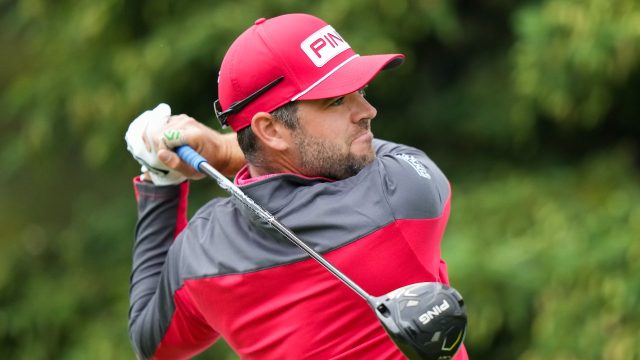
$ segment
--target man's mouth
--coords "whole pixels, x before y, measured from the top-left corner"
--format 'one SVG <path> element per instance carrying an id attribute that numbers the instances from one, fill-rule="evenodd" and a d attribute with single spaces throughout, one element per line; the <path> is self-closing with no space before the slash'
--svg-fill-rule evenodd
<path id="1" fill-rule="evenodd" d="M 371 131 L 370 130 L 366 130 L 368 131 L 363 132 L 356 136 L 357 137 L 353 140 L 356 141 L 369 141 L 373 140 L 373 135 Z"/>

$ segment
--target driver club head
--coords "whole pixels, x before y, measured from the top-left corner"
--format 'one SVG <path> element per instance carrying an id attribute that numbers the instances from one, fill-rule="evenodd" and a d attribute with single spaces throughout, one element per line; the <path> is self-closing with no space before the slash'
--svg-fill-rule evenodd
<path id="1" fill-rule="evenodd" d="M 444 284 L 432 282 L 425 282 L 408 285 L 393 291 L 383 296 L 373 298 L 370 302 L 384 328 L 405 356 L 411 359 L 445 360 L 453 357 L 462 343 L 466 333 L 467 317 L 462 296 L 454 289 Z"/>

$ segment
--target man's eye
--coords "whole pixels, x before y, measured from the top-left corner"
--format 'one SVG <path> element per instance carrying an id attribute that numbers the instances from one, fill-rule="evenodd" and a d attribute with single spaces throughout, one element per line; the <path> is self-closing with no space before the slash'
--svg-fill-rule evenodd
<path id="1" fill-rule="evenodd" d="M 366 88 L 366 87 L 359 90 L 358 89 L 358 93 L 363 97 L 366 97 Z"/>
<path id="2" fill-rule="evenodd" d="M 331 106 L 339 106 L 343 104 L 344 102 L 344 97 L 340 97 L 338 98 L 329 105 Z"/>

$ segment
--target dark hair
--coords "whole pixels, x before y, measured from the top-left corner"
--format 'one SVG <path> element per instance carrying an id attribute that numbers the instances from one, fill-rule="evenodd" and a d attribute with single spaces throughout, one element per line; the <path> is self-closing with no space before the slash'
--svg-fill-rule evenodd
<path id="1" fill-rule="evenodd" d="M 254 132 L 252 131 L 251 126 L 248 126 L 236 133 L 239 145 L 249 163 L 257 164 L 261 162 L 258 140 Z M 296 130 L 299 125 L 297 114 L 297 102 L 289 102 L 269 113 L 286 127 L 291 130 Z"/>

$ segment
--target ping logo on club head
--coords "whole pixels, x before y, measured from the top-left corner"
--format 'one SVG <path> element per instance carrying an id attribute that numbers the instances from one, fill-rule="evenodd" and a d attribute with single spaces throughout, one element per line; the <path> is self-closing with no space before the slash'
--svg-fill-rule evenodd
<path id="1" fill-rule="evenodd" d="M 350 48 L 350 46 L 337 32 L 332 26 L 327 25 L 314 33 L 308 37 L 300 44 L 301 48 L 309 58 L 317 67 L 321 67 L 342 52 Z"/>
<path id="2" fill-rule="evenodd" d="M 418 317 L 418 320 L 424 325 L 426 325 L 430 321 L 439 315 L 446 310 L 449 309 L 450 306 L 446 300 L 447 299 L 444 299 L 442 304 L 438 305 L 437 303 L 431 310 L 429 310 Z"/>

